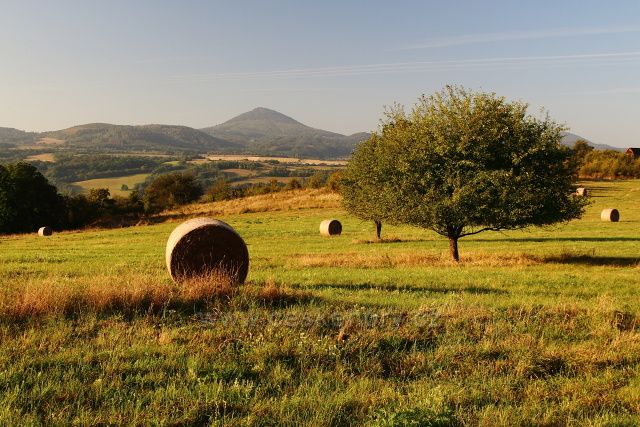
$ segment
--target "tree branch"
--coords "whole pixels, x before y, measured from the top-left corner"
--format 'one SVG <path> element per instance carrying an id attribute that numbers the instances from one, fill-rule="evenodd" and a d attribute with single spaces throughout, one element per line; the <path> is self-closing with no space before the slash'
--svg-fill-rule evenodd
<path id="1" fill-rule="evenodd" d="M 463 237 L 480 233 L 486 231 L 499 231 L 504 229 L 505 228 L 495 227 L 487 227 L 471 232 L 465 233 L 461 233 L 459 237 Z"/>

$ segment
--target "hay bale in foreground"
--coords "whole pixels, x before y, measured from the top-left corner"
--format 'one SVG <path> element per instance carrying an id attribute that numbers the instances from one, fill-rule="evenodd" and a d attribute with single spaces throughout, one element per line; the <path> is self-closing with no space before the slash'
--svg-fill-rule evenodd
<path id="1" fill-rule="evenodd" d="M 338 220 L 334 219 L 328 219 L 321 222 L 319 229 L 322 236 L 333 236 L 340 235 L 342 230 L 342 225 Z"/>
<path id="2" fill-rule="evenodd" d="M 167 267 L 173 280 L 178 281 L 189 278 L 215 273 L 219 273 L 230 277 L 233 283 L 242 283 L 247 277 L 249 266 L 249 256 L 246 244 L 238 233 L 229 225 L 221 221 L 210 218 L 196 218 L 184 222 L 173 230 L 167 242 L 165 255 Z"/>
<path id="3" fill-rule="evenodd" d="M 45 226 L 40 228 L 39 227 L 38 234 L 40 236 L 51 236 L 53 232 L 54 231 L 50 228 L 52 227 Z"/>
<path id="4" fill-rule="evenodd" d="M 587 188 L 580 187 L 576 189 L 576 195 L 584 197 L 588 197 L 588 192 Z"/>
<path id="5" fill-rule="evenodd" d="M 611 208 L 609 209 L 604 209 L 601 213 L 601 219 L 602 221 L 613 222 L 618 222 L 620 217 L 619 211 L 616 209 Z"/>

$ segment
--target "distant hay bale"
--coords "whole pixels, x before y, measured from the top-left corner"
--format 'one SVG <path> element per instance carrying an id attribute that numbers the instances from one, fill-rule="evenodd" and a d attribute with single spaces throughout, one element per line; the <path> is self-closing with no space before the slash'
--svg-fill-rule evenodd
<path id="1" fill-rule="evenodd" d="M 584 197 L 588 197 L 588 192 L 587 188 L 580 187 L 576 189 L 576 195 Z"/>
<path id="2" fill-rule="evenodd" d="M 333 236 L 340 235 L 342 230 L 342 225 L 338 220 L 334 219 L 329 219 L 321 222 L 319 229 L 322 236 Z"/>
<path id="3" fill-rule="evenodd" d="M 175 281 L 212 274 L 221 274 L 230 278 L 233 283 L 243 283 L 248 273 L 249 265 L 249 256 L 246 244 L 238 233 L 229 225 L 221 221 L 203 217 L 189 220 L 175 228 L 168 239 L 166 247 L 166 264 L 172 278 Z"/>
<path id="4" fill-rule="evenodd" d="M 51 236 L 53 232 L 54 231 L 50 228 L 52 227 L 45 226 L 39 228 L 38 233 L 39 236 Z"/>
<path id="5" fill-rule="evenodd" d="M 604 209 L 601 213 L 601 219 L 602 221 L 613 222 L 618 222 L 620 218 L 619 210 L 611 208 L 609 209 Z"/>

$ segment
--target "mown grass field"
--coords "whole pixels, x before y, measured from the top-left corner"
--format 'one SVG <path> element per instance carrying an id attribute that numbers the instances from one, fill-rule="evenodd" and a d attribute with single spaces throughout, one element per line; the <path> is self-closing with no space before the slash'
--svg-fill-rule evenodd
<path id="1" fill-rule="evenodd" d="M 105 188 L 109 189 L 111 195 L 125 196 L 129 194 L 129 191 L 123 191 L 121 188 L 123 184 L 127 185 L 132 190 L 136 184 L 143 183 L 149 175 L 147 172 L 142 174 L 137 174 L 125 176 L 106 178 L 93 179 L 89 180 L 74 182 L 72 184 L 80 187 L 87 191 L 93 189 Z"/>
<path id="2" fill-rule="evenodd" d="M 432 233 L 409 227 L 384 227 L 382 243 L 371 243 L 373 226 L 344 214 L 334 197 L 306 191 L 295 194 L 327 201 L 328 208 L 313 208 L 312 201 L 287 202 L 285 193 L 179 210 L 172 215 L 213 213 L 237 229 L 250 247 L 251 267 L 248 283 L 233 292 L 223 285 L 191 283 L 181 288 L 172 284 L 164 267 L 164 244 L 176 222 L 122 229 L 59 233 L 50 238 L 15 236 L 0 239 L 0 425 L 54 424 L 225 425 L 640 425 L 640 181 L 588 182 L 594 200 L 583 219 L 549 229 L 481 234 L 460 240 L 461 264 L 448 261 L 448 241 Z M 321 238 L 317 232 L 320 220 L 338 217 L 345 228 L 341 237 Z M 600 209 L 616 206 L 622 214 L 620 223 L 600 222 Z"/>

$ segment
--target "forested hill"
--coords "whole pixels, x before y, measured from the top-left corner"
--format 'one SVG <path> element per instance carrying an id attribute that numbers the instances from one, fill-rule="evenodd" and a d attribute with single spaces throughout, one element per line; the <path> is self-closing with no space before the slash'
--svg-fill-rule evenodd
<path id="1" fill-rule="evenodd" d="M 33 142 L 38 133 L 28 132 L 12 128 L 0 127 L 0 146 L 9 146 L 16 145 Z"/>
<path id="2" fill-rule="evenodd" d="M 573 147 L 575 143 L 579 140 L 583 140 L 588 144 L 598 150 L 605 150 L 624 151 L 624 148 L 616 147 L 605 144 L 601 144 L 595 143 L 579 135 L 568 132 L 563 132 L 562 144 L 569 147 Z"/>
<path id="3" fill-rule="evenodd" d="M 212 136 L 198 130 L 184 126 L 160 125 L 148 125 L 132 126 L 96 123 L 77 126 L 62 130 L 42 133 L 39 140 L 41 144 L 94 151 L 116 151 L 120 152 L 135 151 L 177 151 L 216 152 L 235 151 L 239 148 L 237 144 Z"/>
<path id="4" fill-rule="evenodd" d="M 265 108 L 257 108 L 233 118 L 221 124 L 202 129 L 205 133 L 240 144 L 246 152 L 255 154 L 321 158 L 342 157 L 348 156 L 353 150 L 356 144 L 368 137 L 369 133 L 359 133 L 349 136 L 310 127 L 303 124 L 290 117 L 276 111 Z"/>
<path id="5" fill-rule="evenodd" d="M 17 150 L 31 150 L 36 149 L 40 152 L 79 151 L 99 154 L 116 152 L 125 153 L 153 152 L 160 153 L 220 153 L 330 159 L 348 157 L 358 142 L 366 139 L 371 134 L 364 132 L 347 135 L 309 127 L 284 114 L 265 108 L 256 108 L 221 124 L 199 130 L 184 126 L 155 124 L 149 125 L 117 125 L 101 123 L 84 124 L 61 130 L 38 133 L 22 131 L 14 128 L 0 127 L 0 149 L 5 150 L 5 156 Z M 596 148 L 602 150 L 610 149 L 620 151 L 617 147 L 593 143 L 578 135 L 566 132 L 563 137 L 563 145 L 571 146 L 579 139 L 583 139 Z"/>

